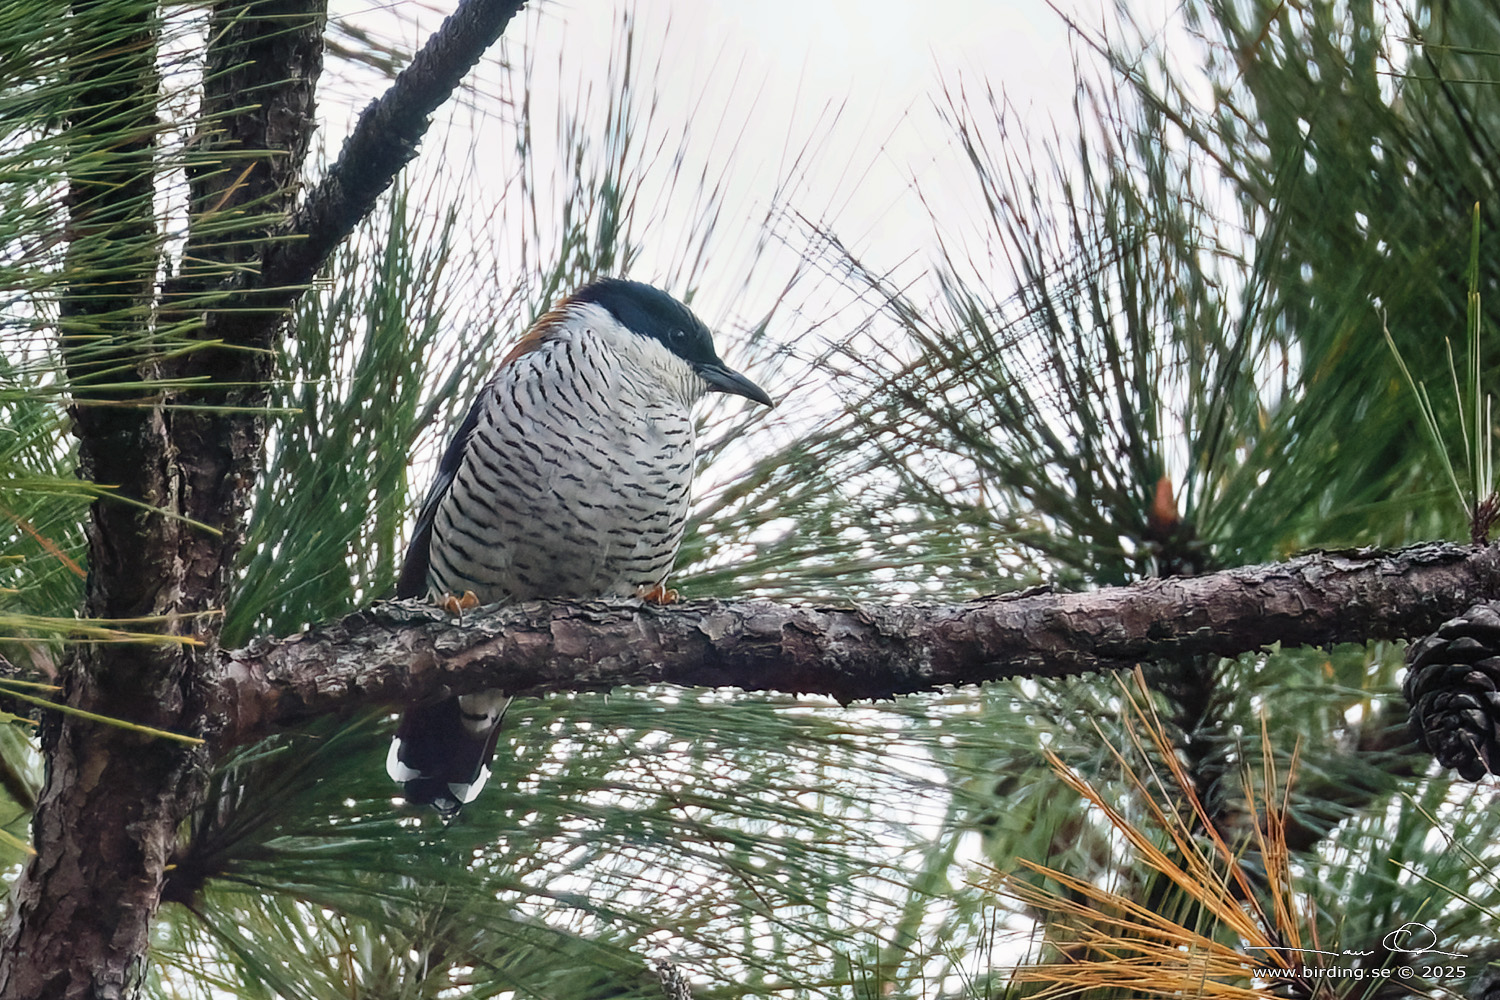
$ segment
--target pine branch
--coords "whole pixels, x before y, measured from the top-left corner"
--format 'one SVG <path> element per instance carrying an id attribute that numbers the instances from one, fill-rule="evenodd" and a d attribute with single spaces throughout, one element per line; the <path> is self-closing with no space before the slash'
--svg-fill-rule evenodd
<path id="1" fill-rule="evenodd" d="M 144 516 L 134 507 L 102 499 L 91 508 L 87 613 L 95 617 L 162 616 L 173 636 L 198 640 L 147 647 L 105 644 L 83 647 L 64 672 L 69 704 L 191 732 L 202 722 L 200 692 L 212 689 L 220 615 L 203 612 L 222 607 L 264 438 L 260 415 L 276 337 L 290 305 L 413 154 L 430 115 L 498 35 L 525 0 L 465 0 L 380 101 L 364 114 L 339 163 L 295 214 L 290 205 L 312 130 L 326 0 L 223 0 L 212 8 L 196 151 L 187 159 L 192 220 L 184 265 L 151 302 L 158 260 L 153 191 L 157 171 L 159 16 L 152 5 L 73 0 L 78 43 L 69 64 L 76 109 L 69 122 L 69 281 L 61 312 L 61 340 L 73 397 L 86 402 L 91 381 L 139 380 L 122 391 L 93 392 L 94 398 L 145 397 L 140 407 L 75 407 L 81 474 L 158 510 Z M 34 821 L 37 851 L 16 886 L 0 952 L 0 997 L 132 996 L 139 985 L 166 864 L 182 821 L 203 794 L 204 752 L 76 722 L 76 715 L 43 730 L 49 769 Z M 151 381 L 191 386 L 155 396 Z"/>
<path id="2" fill-rule="evenodd" d="M 337 162 L 298 208 L 283 239 L 269 246 L 259 285 L 269 289 L 298 289 L 310 282 L 335 249 L 372 210 L 377 198 L 388 188 L 402 167 L 416 156 L 418 146 L 429 124 L 428 117 L 439 107 L 524 5 L 527 0 L 463 0 L 382 96 L 366 107 L 345 143 Z"/>
<path id="3" fill-rule="evenodd" d="M 414 602 L 386 603 L 287 639 L 263 639 L 227 656 L 225 679 L 214 696 L 226 746 L 248 742 L 275 728 L 312 716 L 430 696 L 444 686 L 459 691 L 498 686 L 522 695 L 661 683 L 824 694 L 850 701 L 1023 676 L 1064 676 L 1131 667 L 1140 661 L 1206 654 L 1232 656 L 1274 644 L 1321 645 L 1422 635 L 1500 585 L 1500 550 L 1433 543 L 1392 552 L 1317 553 L 1282 563 L 1072 594 L 1034 594 L 945 606 L 893 605 L 846 608 L 698 601 L 662 609 L 632 601 L 542 602 L 485 610 L 456 622 L 435 608 Z"/>
<path id="4" fill-rule="evenodd" d="M 71 713 L 41 729 L 47 768 L 32 827 L 36 851 L 17 880 L 0 950 L 0 998 L 133 995 L 142 977 L 165 865 L 183 820 L 203 794 L 204 751 L 85 721 L 88 713 L 118 715 L 155 728 L 183 732 L 199 728 L 204 675 L 213 672 L 220 616 L 206 611 L 222 606 L 262 438 L 256 414 L 167 407 L 149 383 L 196 380 L 176 401 L 222 401 L 216 386 L 257 380 L 270 370 L 264 358 L 280 318 L 218 334 L 213 312 L 201 327 L 184 329 L 170 310 L 155 318 L 150 297 L 157 268 L 155 134 L 161 126 L 160 18 L 153 4 L 74 0 L 69 72 L 77 93 L 69 126 L 69 226 L 80 234 L 70 247 L 62 332 L 83 479 L 111 487 L 89 510 L 86 618 L 153 618 L 167 622 L 165 641 L 147 648 L 107 643 L 76 646 L 60 678 Z M 250 259 L 247 244 L 259 241 L 258 213 L 244 214 L 249 199 L 267 216 L 284 216 L 311 132 L 312 91 L 321 62 L 322 0 L 228 0 L 214 10 L 203 88 L 204 119 L 218 121 L 252 92 L 258 113 L 238 116 L 212 142 L 221 168 L 194 174 L 189 286 Z M 202 332 L 251 351 L 180 349 L 205 344 Z M 217 214 L 217 238 L 203 239 L 205 217 Z M 142 403 L 123 407 L 93 406 L 100 399 Z"/>
<path id="5" fill-rule="evenodd" d="M 285 310 L 300 297 L 338 246 L 371 211 L 403 167 L 415 157 L 431 115 L 448 97 L 525 4 L 527 0 L 463 0 L 381 96 L 366 106 L 334 164 L 265 247 L 260 267 L 241 271 L 218 295 L 228 296 L 208 318 L 208 334 L 233 344 L 273 334 L 282 324 Z M 200 276 L 188 271 L 167 283 L 160 296 L 171 308 L 189 309 L 203 293 Z"/>
<path id="6" fill-rule="evenodd" d="M 1417 778 L 1431 763 L 1431 755 L 1419 747 L 1407 727 L 1408 706 L 1400 699 L 1388 703 L 1361 723 L 1354 743 L 1315 771 L 1298 774 L 1300 797 L 1306 805 L 1299 811 L 1285 816 L 1283 838 L 1292 852 L 1309 852 L 1345 819 L 1366 811 L 1404 782 Z M 1361 761 L 1382 760 L 1379 768 L 1363 776 L 1354 771 L 1355 763 Z"/>

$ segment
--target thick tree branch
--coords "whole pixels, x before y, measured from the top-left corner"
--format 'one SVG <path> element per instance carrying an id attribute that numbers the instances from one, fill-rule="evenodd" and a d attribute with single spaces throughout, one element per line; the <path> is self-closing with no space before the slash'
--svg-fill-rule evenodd
<path id="1" fill-rule="evenodd" d="M 215 330 L 215 312 L 201 325 L 181 315 L 154 316 L 150 297 L 157 269 L 154 138 L 158 128 L 157 13 L 151 5 L 75 0 L 69 31 L 74 32 L 76 111 L 70 121 L 70 277 L 62 313 L 62 344 L 73 391 L 80 475 L 150 509 L 150 514 L 106 496 L 91 505 L 85 616 L 161 620 L 163 632 L 192 643 L 79 645 L 61 671 L 64 696 L 71 706 L 191 734 L 204 722 L 202 693 L 211 690 L 224 594 L 238 546 L 246 495 L 257 469 L 262 433 L 256 413 L 164 405 L 153 381 L 195 380 L 167 403 L 215 403 L 268 373 L 275 323 Z M 68 717 L 48 719 L 41 736 L 48 769 L 33 821 L 36 850 L 15 886 L 0 953 L 0 998 L 124 997 L 138 991 L 162 883 L 183 820 L 197 803 L 209 761 L 206 751 Z M 286 215 L 312 125 L 312 93 L 321 59 L 323 0 L 225 0 L 214 8 L 204 79 L 202 120 L 219 128 L 189 185 L 194 202 L 184 282 L 198 287 L 253 261 L 268 225 Z M 184 341 L 220 338 L 246 350 L 162 350 L 169 330 Z M 125 407 L 98 406 L 100 400 L 138 403 Z"/>
<path id="2" fill-rule="evenodd" d="M 309 283 L 337 246 L 370 211 L 404 165 L 416 156 L 418 145 L 428 126 L 428 119 L 502 33 L 512 18 L 525 6 L 526 0 L 463 0 L 381 97 L 369 105 L 362 113 L 333 167 L 298 208 L 284 237 L 269 248 L 260 284 L 262 288 L 285 289 L 299 288 Z"/>
<path id="3" fill-rule="evenodd" d="M 148 7 L 74 0 L 68 26 L 76 51 L 109 54 L 75 60 L 67 72 L 76 97 L 67 123 L 70 244 L 59 318 L 60 345 L 73 395 L 80 476 L 115 486 L 128 498 L 164 497 L 174 490 L 170 434 L 157 413 L 97 404 L 120 399 L 118 370 L 140 370 L 150 315 L 150 292 L 155 272 L 154 162 L 158 118 L 157 25 Z M 162 818 L 163 810 L 109 769 L 112 757 L 139 754 L 129 781 L 159 788 L 180 778 L 184 755 L 162 747 L 119 749 L 113 734 L 84 736 L 67 718 L 50 718 L 41 735 L 49 766 L 34 817 L 35 853 L 14 888 L 0 947 L 0 998 L 121 995 L 137 978 L 149 928 L 131 912 L 154 906 L 153 888 L 144 882 L 164 864 L 167 839 L 181 815 Z M 85 612 L 105 619 L 159 613 L 165 587 L 146 572 L 166 543 L 164 533 L 142 530 L 125 505 L 94 503 L 87 525 L 90 559 Z M 72 654 L 60 677 L 69 704 L 93 707 L 110 699 L 145 718 L 169 716 L 181 700 L 177 651 L 164 646 L 121 657 L 118 647 L 84 647 Z M 82 817 L 107 814 L 116 827 L 98 836 Z M 99 869 L 123 872 L 100 891 Z M 166 708 L 149 703 L 160 695 Z"/>
<path id="4" fill-rule="evenodd" d="M 321 67 L 325 0 L 219 0 L 213 5 L 196 144 L 188 157 L 191 233 L 177 274 L 151 303 L 160 247 L 153 235 L 158 100 L 156 17 L 153 7 L 74 0 L 71 24 L 81 56 L 72 71 L 78 110 L 71 119 L 69 284 L 62 308 L 62 345 L 74 399 L 125 397 L 134 407 L 75 407 L 81 474 L 153 509 L 151 513 L 106 499 L 91 508 L 87 616 L 109 618 L 150 617 L 194 644 L 83 646 L 62 677 L 67 700 L 75 706 L 190 734 L 204 728 L 204 693 L 218 691 L 216 650 L 226 587 L 241 540 L 247 489 L 258 473 L 263 430 L 258 413 L 285 314 L 335 247 L 365 215 L 414 151 L 427 120 L 522 5 L 524 0 L 466 0 L 356 128 L 338 165 L 295 215 L 290 210 L 313 126 L 314 90 Z M 34 818 L 38 849 L 17 885 L 0 950 L 0 997 L 126 997 L 136 991 L 166 868 L 183 819 L 199 801 L 208 752 L 64 717 L 43 731 L 49 772 Z M 116 383 L 134 370 L 141 385 L 87 392 L 96 374 Z M 156 382 L 191 386 L 160 394 Z"/>
<path id="5" fill-rule="evenodd" d="M 948 606 L 863 606 L 850 609 L 704 601 L 660 609 L 635 602 L 537 603 L 485 611 L 455 622 L 436 609 L 411 603 L 381 605 L 288 639 L 266 639 L 230 654 L 216 705 L 224 744 L 240 744 L 308 716 L 428 696 L 445 686 L 459 691 L 498 686 L 518 695 L 657 683 L 827 694 L 848 701 L 1021 676 L 1064 676 L 1132 666 L 1144 660 L 1200 655 L 1235 655 L 1274 644 L 1317 645 L 1423 635 L 1476 600 L 1500 594 L 1500 549 L 1430 544 L 1391 553 L 1365 552 L 1308 555 L 1282 564 L 1242 568 L 1198 577 L 1157 580 L 1081 594 L 1038 594 Z"/>
<path id="6" fill-rule="evenodd" d="M 287 309 L 300 297 L 338 246 L 371 211 L 403 167 L 415 157 L 431 115 L 449 96 L 528 0 L 463 0 L 380 97 L 366 107 L 346 141 L 336 162 L 263 246 L 259 267 L 240 270 L 223 288 L 203 290 L 200 273 L 189 270 L 167 283 L 160 297 L 175 311 L 210 303 L 217 308 L 207 318 L 206 334 L 236 345 L 255 335 L 270 336 L 280 328 Z"/>

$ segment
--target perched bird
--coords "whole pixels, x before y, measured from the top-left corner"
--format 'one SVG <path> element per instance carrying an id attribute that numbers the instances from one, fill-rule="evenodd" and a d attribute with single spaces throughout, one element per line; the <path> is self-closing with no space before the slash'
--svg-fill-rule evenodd
<path id="1" fill-rule="evenodd" d="M 696 449 L 690 407 L 709 392 L 731 393 L 773 406 L 766 392 L 718 358 L 709 331 L 685 305 L 650 284 L 607 278 L 585 286 L 543 316 L 507 355 L 475 400 L 441 460 L 437 476 L 419 515 L 396 595 L 470 604 L 547 598 L 660 597 L 683 536 Z M 496 690 L 411 707 L 402 720 L 388 758 L 388 771 L 411 804 L 431 804 L 447 819 L 478 794 L 487 777 L 506 700 Z"/>

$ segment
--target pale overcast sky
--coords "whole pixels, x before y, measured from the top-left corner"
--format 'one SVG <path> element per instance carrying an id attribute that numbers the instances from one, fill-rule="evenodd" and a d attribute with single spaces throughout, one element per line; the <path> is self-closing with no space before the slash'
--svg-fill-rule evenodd
<path id="1" fill-rule="evenodd" d="M 980 226 L 983 202 L 952 126 L 941 120 L 947 91 L 965 90 L 975 116 L 985 115 L 986 86 L 1003 95 L 1035 133 L 1071 126 L 1075 49 L 1062 18 L 1042 0 L 927 0 L 923 3 L 849 0 L 553 0 L 533 5 L 508 30 L 502 50 L 514 64 L 531 60 L 533 142 L 539 158 L 557 147 L 552 130 L 560 111 L 587 94 L 600 120 L 623 13 L 634 16 L 635 57 L 643 87 L 654 87 L 655 136 L 671 148 L 685 123 L 684 149 L 666 148 L 663 161 L 685 152 L 685 177 L 705 176 L 719 188 L 720 223 L 695 304 L 710 323 L 752 320 L 761 310 L 757 296 L 771 296 L 807 248 L 808 222 L 827 225 L 868 262 L 919 276 L 936 255 L 935 229 L 962 246 Z M 520 168 L 503 98 L 518 99 L 519 75 L 506 84 L 494 61 L 481 71 L 480 104 L 493 92 L 493 106 L 473 116 L 440 113 L 416 170 L 442 170 L 452 149 L 468 141 L 477 152 L 479 187 L 457 196 L 482 216 L 485 205 L 507 203 L 501 192 Z M 632 275 L 672 287 L 681 273 L 695 211 L 691 180 L 669 191 L 665 162 L 645 196 L 654 220 Z M 420 5 L 335 0 L 334 13 L 363 28 L 395 32 L 414 45 L 450 6 L 440 2 L 414 23 L 398 24 L 389 12 L 411 18 Z M 375 90 L 341 94 L 332 86 L 324 92 L 325 138 L 332 144 Z M 755 289 L 740 290 L 763 219 L 779 217 L 777 245 L 755 264 Z M 1066 0 L 1072 16 L 1093 29 L 1113 20 L 1109 0 Z M 497 258 L 508 252 L 498 238 Z"/>

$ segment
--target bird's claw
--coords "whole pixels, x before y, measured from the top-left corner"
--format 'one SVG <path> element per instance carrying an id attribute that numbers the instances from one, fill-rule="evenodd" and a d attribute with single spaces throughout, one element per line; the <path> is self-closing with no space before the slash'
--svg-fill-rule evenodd
<path id="1" fill-rule="evenodd" d="M 679 599 L 679 594 L 677 590 L 668 588 L 662 583 L 648 585 L 641 585 L 636 590 L 635 598 L 648 603 L 663 605 L 676 603 Z"/>
<path id="2" fill-rule="evenodd" d="M 461 617 L 464 611 L 477 607 L 480 602 L 473 590 L 466 590 L 461 597 L 451 594 L 445 594 L 436 601 L 437 605 L 454 616 Z"/>

